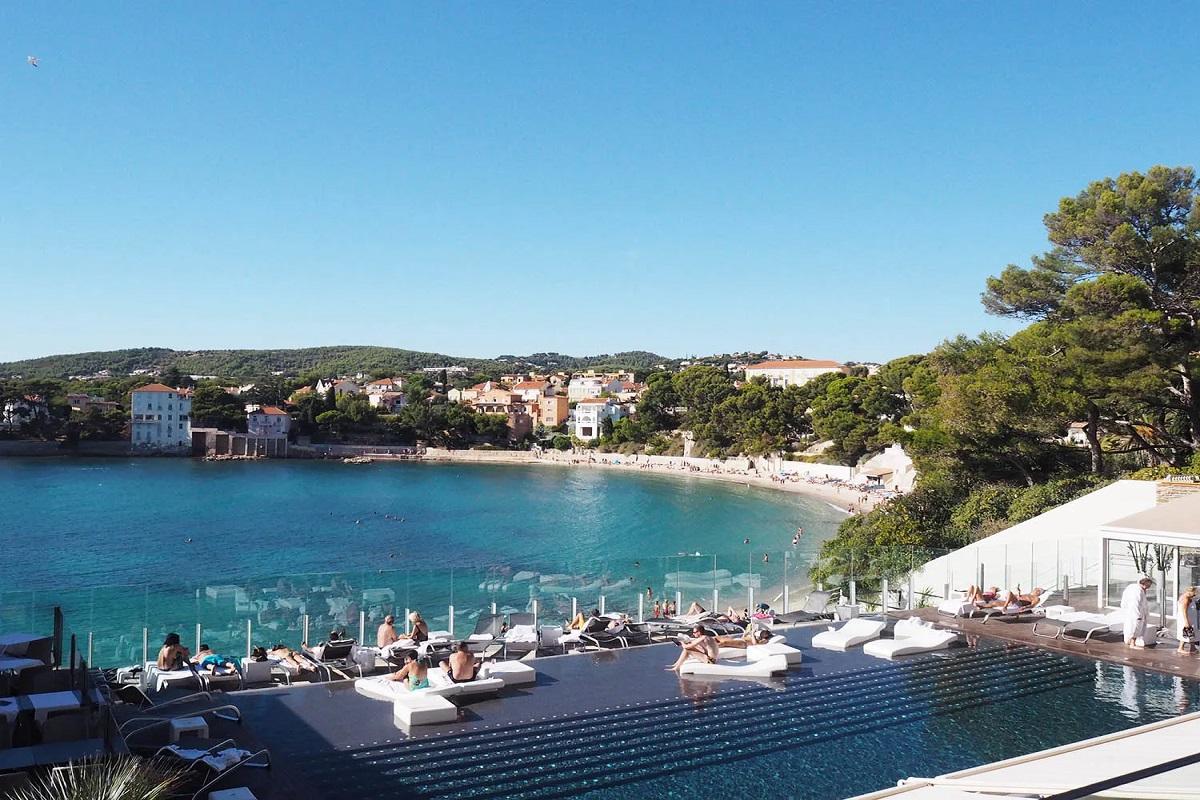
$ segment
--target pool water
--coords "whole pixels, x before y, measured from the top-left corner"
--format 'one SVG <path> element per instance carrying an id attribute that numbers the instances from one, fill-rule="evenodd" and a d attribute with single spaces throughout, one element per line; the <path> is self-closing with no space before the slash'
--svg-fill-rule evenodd
<path id="1" fill-rule="evenodd" d="M 743 798 L 780 797 L 831 800 L 891 786 L 903 777 L 936 775 L 1071 742 L 1174 716 L 1200 707 L 1200 689 L 1195 682 L 1034 649 L 984 643 L 978 647 L 865 668 L 758 683 L 695 684 L 683 696 L 485 730 L 358 747 L 348 751 L 314 751 L 304 764 L 309 779 L 328 796 L 455 798 L 697 798 L 720 793 Z"/>

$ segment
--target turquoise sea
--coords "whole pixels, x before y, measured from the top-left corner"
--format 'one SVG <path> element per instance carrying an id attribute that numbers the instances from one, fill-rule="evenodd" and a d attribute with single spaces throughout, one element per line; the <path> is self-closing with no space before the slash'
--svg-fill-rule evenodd
<path id="1" fill-rule="evenodd" d="M 247 619 L 255 636 L 299 642 L 306 614 L 314 631 L 337 624 L 357 633 L 361 611 L 368 623 L 389 610 L 420 608 L 437 628 L 449 626 L 449 606 L 455 606 L 455 632 L 470 632 L 475 617 L 494 602 L 500 608 L 527 611 L 535 598 L 546 617 L 600 604 L 636 613 L 639 593 L 710 602 L 715 588 L 722 605 L 774 599 L 784 581 L 797 586 L 821 542 L 844 516 L 817 498 L 696 478 L 549 466 L 426 464 L 349 465 L 336 462 L 213 463 L 187 459 L 4 459 L 0 469 L 0 629 L 43 624 L 51 606 L 63 605 L 70 630 L 95 637 L 98 664 L 140 649 L 142 626 L 153 640 L 167 630 L 192 631 L 199 621 L 207 638 L 244 643 Z M 806 531 L 798 548 L 789 545 L 797 525 Z"/>

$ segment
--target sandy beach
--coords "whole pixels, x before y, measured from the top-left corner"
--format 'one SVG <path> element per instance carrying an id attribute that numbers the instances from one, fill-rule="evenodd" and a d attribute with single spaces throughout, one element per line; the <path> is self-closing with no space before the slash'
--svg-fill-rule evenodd
<path id="1" fill-rule="evenodd" d="M 864 492 L 856 488 L 824 483 L 811 483 L 806 480 L 791 478 L 783 480 L 754 472 L 744 474 L 740 471 L 717 472 L 651 462 L 635 456 L 594 452 L 558 452 L 447 450 L 431 448 L 424 455 L 425 460 L 446 462 L 539 465 L 593 469 L 620 470 L 727 482 L 804 495 L 821 500 L 845 514 L 855 514 L 870 510 L 886 499 L 877 492 Z"/>

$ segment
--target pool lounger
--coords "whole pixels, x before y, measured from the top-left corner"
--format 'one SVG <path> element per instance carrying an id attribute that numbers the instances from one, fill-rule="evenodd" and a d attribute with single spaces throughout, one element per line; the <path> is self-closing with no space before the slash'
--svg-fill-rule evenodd
<path id="1" fill-rule="evenodd" d="M 801 663 L 803 656 L 801 650 L 788 644 L 785 637 L 776 634 L 767 643 L 752 645 L 746 648 L 725 646 L 719 648 L 719 659 L 739 659 L 743 658 L 750 662 L 759 661 L 774 655 L 781 655 L 785 657 L 789 665 L 797 665 Z"/>
<path id="2" fill-rule="evenodd" d="M 984 617 L 983 623 L 987 623 L 992 617 L 1011 618 L 1019 618 L 1024 615 L 1044 615 L 1047 602 L 1057 593 L 1053 590 L 1042 593 L 1037 603 L 1026 606 L 1008 606 L 977 609 L 978 613 L 982 613 Z"/>
<path id="3" fill-rule="evenodd" d="M 1090 612 L 1076 612 L 1063 614 L 1053 620 L 1037 620 L 1032 631 L 1037 636 L 1054 639 L 1058 638 L 1064 641 L 1080 641 L 1087 644 L 1094 635 L 1123 632 L 1124 626 L 1123 611 L 1116 611 L 1106 614 L 1101 614 Z M 1068 636 L 1071 633 L 1083 635 Z M 1045 632 L 1048 627 L 1051 632 Z"/>
<path id="4" fill-rule="evenodd" d="M 898 656 L 926 653 L 947 648 L 959 638 L 956 632 L 936 629 L 916 618 L 911 618 L 898 621 L 893 630 L 894 639 L 877 639 L 864 645 L 863 652 L 874 657 L 892 659 Z"/>
<path id="5" fill-rule="evenodd" d="M 854 617 L 839 628 L 831 628 L 815 635 L 812 640 L 812 646 L 820 648 L 839 651 L 844 651 L 878 638 L 886 626 L 886 622 Z"/>
<path id="6" fill-rule="evenodd" d="M 809 594 L 802 611 L 775 615 L 776 622 L 791 624 L 828 619 L 832 619 L 833 615 L 827 609 L 833 598 L 832 592 L 815 591 Z"/>
<path id="7" fill-rule="evenodd" d="M 372 677 L 360 678 L 354 681 L 356 692 L 369 698 L 391 702 L 408 697 L 426 695 L 444 697 L 469 696 L 499 692 L 507 684 L 500 676 L 483 678 L 463 683 L 456 683 L 449 680 L 440 669 L 432 669 L 427 672 L 431 687 L 411 691 L 404 682 L 388 680 L 382 677 Z"/>
<path id="8" fill-rule="evenodd" d="M 713 663 L 690 659 L 684 662 L 679 668 L 680 674 L 721 676 L 728 677 L 769 677 L 773 675 L 785 673 L 788 669 L 787 656 L 779 654 L 756 661 L 735 662 L 721 661 Z"/>

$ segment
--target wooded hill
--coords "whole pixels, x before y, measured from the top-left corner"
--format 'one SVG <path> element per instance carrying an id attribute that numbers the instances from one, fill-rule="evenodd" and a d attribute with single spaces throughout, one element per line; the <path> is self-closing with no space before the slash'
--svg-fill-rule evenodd
<path id="1" fill-rule="evenodd" d="M 138 369 L 178 370 L 182 374 L 234 377 L 257 377 L 279 372 L 291 376 L 318 373 L 322 375 L 351 374 L 361 371 L 371 373 L 407 374 L 428 367 L 456 365 L 478 372 L 607 368 L 644 371 L 660 364 L 672 365 L 677 361 L 650 352 L 638 351 L 580 357 L 551 353 L 540 353 L 528 356 L 499 356 L 495 358 L 468 358 L 388 347 L 348 345 L 293 349 L 179 351 L 155 347 L 56 355 L 11 362 L 0 362 L 0 376 L 20 376 L 26 378 L 65 378 L 72 375 L 92 375 L 107 369 L 114 376 L 126 375 Z"/>

